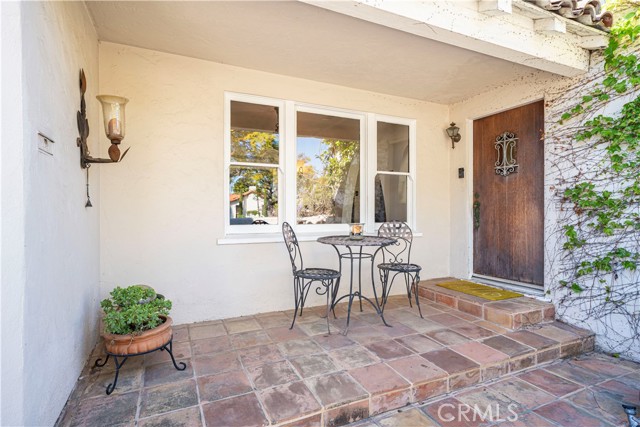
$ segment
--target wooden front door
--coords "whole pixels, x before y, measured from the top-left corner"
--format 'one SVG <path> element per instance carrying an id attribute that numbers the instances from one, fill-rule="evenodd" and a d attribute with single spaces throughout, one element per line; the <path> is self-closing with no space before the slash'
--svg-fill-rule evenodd
<path id="1" fill-rule="evenodd" d="M 473 268 L 475 274 L 543 286 L 543 264 L 544 144 L 543 140 L 544 118 L 544 105 L 540 101 L 474 121 L 474 207 L 473 211 L 474 231 L 474 255 Z M 502 159 L 513 161 L 517 166 L 502 165 Z M 502 142 L 497 144 L 499 138 Z"/>

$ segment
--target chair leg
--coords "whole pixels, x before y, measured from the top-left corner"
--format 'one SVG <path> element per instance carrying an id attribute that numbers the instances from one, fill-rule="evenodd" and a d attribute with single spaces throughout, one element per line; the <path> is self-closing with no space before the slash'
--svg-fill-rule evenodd
<path id="1" fill-rule="evenodd" d="M 299 279 L 301 284 L 300 285 L 300 311 L 299 315 L 302 316 L 303 312 L 304 304 L 305 306 L 306 299 L 311 288 L 311 281 L 306 283 L 306 286 L 304 280 L 305 279 Z"/>
<path id="2" fill-rule="evenodd" d="M 376 303 L 378 303 L 378 305 L 381 311 L 383 311 L 383 309 L 386 303 L 387 289 L 389 276 L 389 272 L 381 269 L 380 271 L 381 291 L 380 299 L 379 302 L 376 296 Z"/>
<path id="3" fill-rule="evenodd" d="M 305 300 L 304 284 L 304 280 L 300 278 L 302 285 L 300 285 L 300 305 L 299 303 L 300 308 L 299 315 L 302 317 Z"/>
<path id="4" fill-rule="evenodd" d="M 419 299 L 419 295 L 418 284 L 420 280 L 420 278 L 419 273 L 415 273 L 417 274 L 413 277 L 413 281 L 412 286 L 416 303 L 420 315 L 422 319 L 423 317 L 421 310 Z"/>
<path id="5" fill-rule="evenodd" d="M 335 281 L 331 280 L 325 284 L 326 289 L 327 287 L 326 294 L 327 302 L 326 319 L 328 335 L 330 335 L 330 330 L 329 315 L 332 307 L 332 303 L 333 287 L 334 282 Z M 334 311 L 334 315 L 335 317 L 335 313 Z"/>
<path id="6" fill-rule="evenodd" d="M 392 288 L 393 283 L 398 274 L 397 272 L 389 279 L 391 271 L 385 270 L 384 275 L 380 308 L 381 313 L 383 313 L 388 300 L 389 295 Z"/>
<path id="7" fill-rule="evenodd" d="M 335 282 L 333 280 L 332 282 L 332 286 L 333 286 L 331 294 L 331 311 L 333 312 L 334 318 L 334 319 L 338 319 L 337 318 L 335 311 L 335 303 L 340 284 L 340 277 L 338 277 Z"/>
<path id="8" fill-rule="evenodd" d="M 363 312 L 362 297 L 362 264 L 361 260 L 362 254 L 362 249 L 363 247 L 361 245 L 360 250 L 360 260 L 358 263 L 358 269 L 359 267 L 358 276 L 358 292 L 359 304 L 360 312 Z"/>
<path id="9" fill-rule="evenodd" d="M 412 308 L 411 293 L 412 280 L 410 279 L 412 278 L 410 273 L 405 273 L 404 276 L 406 289 L 408 300 L 409 300 L 410 308 Z"/>
<path id="10" fill-rule="evenodd" d="M 298 314 L 298 309 L 300 305 L 300 297 L 299 284 L 299 280 L 298 278 L 294 278 L 294 295 L 295 307 L 293 319 L 291 325 L 289 329 L 291 330 L 293 327 L 295 323 L 296 318 Z M 301 311 L 301 306 L 300 309 Z"/>

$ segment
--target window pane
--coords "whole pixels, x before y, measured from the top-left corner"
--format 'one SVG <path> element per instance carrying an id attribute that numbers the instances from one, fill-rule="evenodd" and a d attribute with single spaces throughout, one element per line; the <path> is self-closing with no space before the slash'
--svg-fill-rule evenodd
<path id="1" fill-rule="evenodd" d="M 231 162 L 245 162 L 279 164 L 279 112 L 277 107 L 235 101 L 231 101 Z"/>
<path id="2" fill-rule="evenodd" d="M 277 168 L 251 168 L 230 166 L 230 225 L 247 224 L 278 224 L 278 172 Z"/>
<path id="3" fill-rule="evenodd" d="M 296 180 L 297 192 L 297 223 L 302 224 L 347 223 L 360 221 L 360 120 L 310 113 L 298 112 L 297 117 L 297 176 Z"/>
<path id="4" fill-rule="evenodd" d="M 407 176 L 378 174 L 375 180 L 375 222 L 382 222 L 394 220 L 403 221 L 407 221 Z"/>
<path id="5" fill-rule="evenodd" d="M 409 172 L 409 126 L 382 122 L 377 122 L 377 171 L 402 172 Z"/>

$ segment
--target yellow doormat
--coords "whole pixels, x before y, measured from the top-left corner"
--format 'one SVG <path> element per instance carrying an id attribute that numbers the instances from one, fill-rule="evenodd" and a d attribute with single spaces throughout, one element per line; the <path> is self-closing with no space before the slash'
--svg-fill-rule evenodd
<path id="1" fill-rule="evenodd" d="M 518 293 L 472 282 L 463 280 L 456 280 L 454 281 L 444 282 L 437 285 L 444 288 L 479 297 L 487 300 L 494 301 L 509 299 L 523 296 L 523 294 Z"/>

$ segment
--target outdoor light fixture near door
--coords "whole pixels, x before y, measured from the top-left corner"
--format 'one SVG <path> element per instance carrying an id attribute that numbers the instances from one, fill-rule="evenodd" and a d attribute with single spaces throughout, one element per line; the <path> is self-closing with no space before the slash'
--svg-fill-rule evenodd
<path id="1" fill-rule="evenodd" d="M 450 123 L 450 127 L 446 129 L 447 134 L 450 138 L 452 142 L 452 149 L 455 149 L 455 143 L 459 142 L 461 140 L 461 136 L 459 133 L 459 127 L 455 126 L 454 122 Z"/>
<path id="2" fill-rule="evenodd" d="M 118 146 L 121 142 L 125 135 L 125 106 L 128 101 L 128 98 L 110 95 L 100 95 L 96 97 L 102 104 L 104 124 L 106 136 L 111 141 L 111 145 L 108 150 L 109 158 L 95 158 L 90 155 L 87 143 L 87 139 L 89 134 L 89 125 L 86 116 L 86 104 L 84 96 L 87 88 L 86 78 L 83 69 L 80 69 L 79 81 L 81 94 L 80 109 L 77 113 L 77 121 L 79 136 L 77 139 L 77 145 L 80 149 L 80 159 L 81 167 L 87 170 L 87 198 L 86 207 L 92 207 L 89 195 L 89 190 L 88 169 L 92 163 L 116 163 L 123 159 L 128 152 L 129 148 L 121 155 L 120 150 Z"/>

